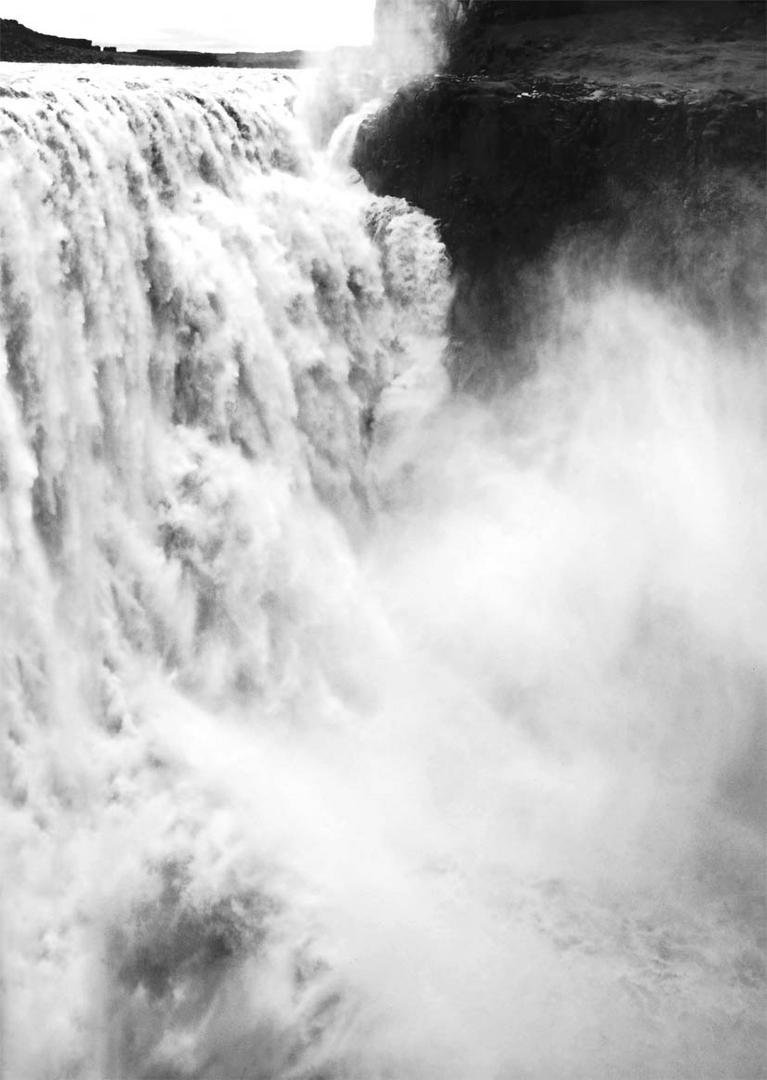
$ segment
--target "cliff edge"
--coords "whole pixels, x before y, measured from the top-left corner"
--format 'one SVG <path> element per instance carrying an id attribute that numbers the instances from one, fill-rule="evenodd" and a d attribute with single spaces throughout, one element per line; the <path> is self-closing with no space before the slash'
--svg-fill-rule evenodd
<path id="1" fill-rule="evenodd" d="M 765 211 L 766 119 L 764 3 L 518 3 L 489 0 L 474 4 L 456 36 L 443 72 L 399 90 L 386 108 L 361 126 L 353 162 L 374 192 L 402 196 L 438 219 L 456 271 L 457 292 L 453 312 L 453 364 L 456 381 L 479 385 L 518 371 L 540 310 L 540 286 L 547 267 L 565 251 L 588 252 L 589 261 L 611 261 L 650 288 L 672 292 L 704 318 L 759 322 L 765 312 Z"/>

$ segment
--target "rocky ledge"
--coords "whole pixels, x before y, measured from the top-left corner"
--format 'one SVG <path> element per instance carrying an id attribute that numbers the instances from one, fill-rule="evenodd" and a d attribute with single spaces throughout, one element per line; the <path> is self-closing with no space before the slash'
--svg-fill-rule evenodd
<path id="1" fill-rule="evenodd" d="M 470 56 L 486 74 L 446 73 L 406 87 L 360 129 L 353 164 L 374 191 L 404 197 L 438 219 L 456 270 L 457 291 L 452 320 L 454 374 L 458 380 L 479 383 L 517 373 L 541 309 L 541 283 L 553 259 L 574 251 L 592 267 L 600 260 L 624 270 L 651 288 L 674 292 L 704 318 L 743 324 L 759 322 L 765 312 L 765 138 L 764 43 L 754 49 L 753 4 L 731 5 L 730 14 L 742 6 L 748 33 L 726 43 L 730 52 L 742 48 L 741 64 L 727 63 L 738 75 L 701 78 L 701 63 L 711 65 L 712 41 L 687 41 L 672 74 L 616 64 L 621 51 L 614 17 L 596 60 L 599 15 L 558 20 L 553 28 L 540 19 L 513 31 L 527 43 L 522 71 L 503 73 L 495 38 L 486 52 L 495 66 L 493 76 L 480 61 L 476 34 L 453 54 L 454 70 Z M 530 36 L 551 34 L 557 30 L 559 57 L 532 62 Z M 565 69 L 574 55 L 590 78 Z"/>

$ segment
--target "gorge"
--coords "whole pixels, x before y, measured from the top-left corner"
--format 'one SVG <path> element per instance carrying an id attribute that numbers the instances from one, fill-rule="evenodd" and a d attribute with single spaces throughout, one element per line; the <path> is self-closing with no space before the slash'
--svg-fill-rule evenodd
<path id="1" fill-rule="evenodd" d="M 764 292 L 764 100 L 751 4 L 716 58 L 682 26 L 662 39 L 662 86 L 647 71 L 640 4 L 629 4 L 612 38 L 587 3 L 546 22 L 521 4 L 491 32 L 468 21 L 439 73 L 414 70 L 427 51 L 419 39 L 397 90 L 368 74 L 0 64 L 0 1075 L 3 1080 L 576 1080 L 761 1080 L 767 1059 L 764 877 L 767 674 L 767 391 Z"/>

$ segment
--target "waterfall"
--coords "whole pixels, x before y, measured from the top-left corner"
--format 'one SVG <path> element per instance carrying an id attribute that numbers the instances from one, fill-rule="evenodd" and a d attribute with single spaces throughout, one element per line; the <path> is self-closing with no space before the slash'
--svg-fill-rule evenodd
<path id="1" fill-rule="evenodd" d="M 373 99 L 354 112 L 346 116 L 339 124 L 332 135 L 327 148 L 327 158 L 330 163 L 340 169 L 349 168 L 357 136 L 361 125 L 368 117 L 374 115 L 382 105 L 382 99 Z"/>
<path id="2" fill-rule="evenodd" d="M 565 265 L 530 380 L 489 403 L 451 395 L 442 363 L 452 284 L 436 223 L 399 199 L 373 197 L 314 151 L 296 119 L 300 80 L 272 73 L 16 67 L 0 79 L 0 582 L 2 685 L 1 1072 L 5 1080 L 197 1078 L 463 1080 L 760 1076 L 764 1040 L 762 731 L 767 677 L 767 378 L 757 342 L 724 335 L 621 279 L 574 284 Z M 337 131 L 332 152 L 346 156 L 354 118 Z"/>

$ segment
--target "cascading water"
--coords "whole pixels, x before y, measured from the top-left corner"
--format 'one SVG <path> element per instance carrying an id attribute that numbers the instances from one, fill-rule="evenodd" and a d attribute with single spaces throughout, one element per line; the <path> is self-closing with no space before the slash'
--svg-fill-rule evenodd
<path id="1" fill-rule="evenodd" d="M 536 374 L 512 394 L 482 404 L 450 396 L 441 363 L 450 286 L 435 224 L 397 199 L 375 199 L 312 153 L 292 115 L 294 82 L 273 74 L 14 69 L 0 92 L 0 504 L 3 718 L 2 1063 L 6 1080 L 89 1078 L 557 1080 L 571 1078 L 761 1077 L 764 1063 L 763 742 L 767 645 L 767 380 L 756 342 L 726 337 L 620 280 L 573 289 L 562 267 L 546 336 L 536 347 Z"/>

